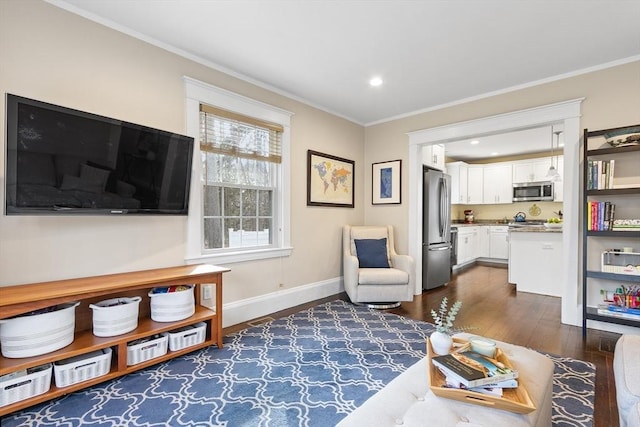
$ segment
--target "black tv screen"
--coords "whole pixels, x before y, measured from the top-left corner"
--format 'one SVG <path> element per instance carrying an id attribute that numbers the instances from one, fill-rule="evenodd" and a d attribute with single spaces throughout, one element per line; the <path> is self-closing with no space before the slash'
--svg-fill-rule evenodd
<path id="1" fill-rule="evenodd" d="M 193 138 L 18 96 L 6 94 L 6 214 L 166 214 L 187 215 L 194 142 Z"/>

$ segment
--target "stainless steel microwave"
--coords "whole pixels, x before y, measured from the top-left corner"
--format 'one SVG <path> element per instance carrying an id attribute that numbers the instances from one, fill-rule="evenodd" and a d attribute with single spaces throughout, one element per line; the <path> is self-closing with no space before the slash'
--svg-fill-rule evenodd
<path id="1" fill-rule="evenodd" d="M 513 202 L 530 201 L 553 201 L 554 197 L 554 193 L 553 182 L 549 181 L 542 182 L 516 183 L 513 184 Z"/>

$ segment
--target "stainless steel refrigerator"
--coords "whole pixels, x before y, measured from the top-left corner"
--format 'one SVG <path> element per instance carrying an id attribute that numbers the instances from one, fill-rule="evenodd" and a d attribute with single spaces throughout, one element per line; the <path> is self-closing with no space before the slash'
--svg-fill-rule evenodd
<path id="1" fill-rule="evenodd" d="M 448 283 L 451 277 L 450 262 L 451 246 L 451 177 L 441 172 L 424 168 L 423 177 L 423 233 L 422 248 L 423 252 L 422 283 L 423 289 L 432 289 Z"/>

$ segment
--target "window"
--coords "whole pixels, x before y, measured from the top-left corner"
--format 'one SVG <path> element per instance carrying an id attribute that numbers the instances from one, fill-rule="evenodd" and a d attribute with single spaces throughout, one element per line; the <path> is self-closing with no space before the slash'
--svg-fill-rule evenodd
<path id="1" fill-rule="evenodd" d="M 202 162 L 203 202 L 203 250 L 272 246 L 278 235 L 271 232 L 277 223 L 274 212 L 277 200 L 278 169 L 281 163 L 281 144 L 282 126 L 261 122 L 254 119 L 233 114 L 205 105 L 200 105 L 200 147 Z"/>
<path id="2" fill-rule="evenodd" d="M 200 161 L 194 162 L 194 172 L 187 227 L 187 262 L 213 262 L 222 264 L 290 255 L 289 209 L 289 141 L 291 113 L 196 80 L 185 77 L 187 121 L 187 133 L 199 142 L 196 154 Z"/>

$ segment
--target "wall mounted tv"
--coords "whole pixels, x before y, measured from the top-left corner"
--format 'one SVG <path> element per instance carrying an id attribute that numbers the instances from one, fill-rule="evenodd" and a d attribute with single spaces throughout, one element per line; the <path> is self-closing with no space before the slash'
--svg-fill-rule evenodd
<path id="1" fill-rule="evenodd" d="M 6 100 L 6 214 L 99 214 L 110 215 L 133 214 L 164 214 L 187 215 L 194 138 L 25 98 L 7 93 Z"/>

